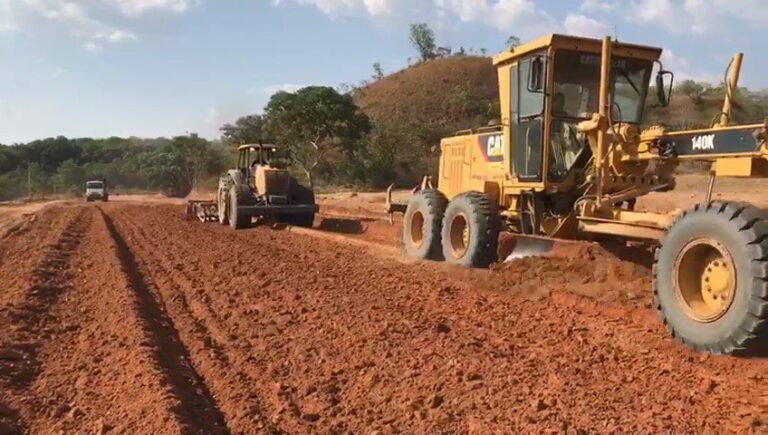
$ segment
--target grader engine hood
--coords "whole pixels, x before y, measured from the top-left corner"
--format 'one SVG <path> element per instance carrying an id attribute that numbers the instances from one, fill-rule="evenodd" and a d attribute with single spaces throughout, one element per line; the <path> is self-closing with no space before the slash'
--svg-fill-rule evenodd
<path id="1" fill-rule="evenodd" d="M 259 195 L 263 195 L 268 198 L 270 198 L 270 202 L 277 204 L 282 204 L 287 203 L 290 190 L 290 174 L 286 170 L 274 168 L 270 166 L 263 166 L 261 165 L 256 167 L 255 180 L 255 186 Z"/>

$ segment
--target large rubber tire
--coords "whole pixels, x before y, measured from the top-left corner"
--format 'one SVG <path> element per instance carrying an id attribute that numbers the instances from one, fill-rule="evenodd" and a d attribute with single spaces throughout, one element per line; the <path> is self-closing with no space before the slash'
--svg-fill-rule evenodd
<path id="1" fill-rule="evenodd" d="M 217 207 L 218 221 L 220 225 L 229 225 L 229 203 L 230 201 L 229 194 L 234 185 L 234 181 L 228 174 L 224 176 L 220 177 L 218 185 L 217 196 Z"/>
<path id="2" fill-rule="evenodd" d="M 229 225 L 229 195 L 228 191 L 219 190 L 217 197 L 217 215 L 218 221 L 220 225 Z"/>
<path id="3" fill-rule="evenodd" d="M 246 198 L 247 200 L 246 192 L 238 186 L 234 186 L 229 192 L 230 205 L 229 208 L 229 224 L 232 229 L 237 230 L 248 228 L 251 226 L 252 218 L 250 215 L 244 214 L 238 211 L 239 209 L 239 205 L 243 205 L 247 203 Z"/>
<path id="4" fill-rule="evenodd" d="M 724 202 L 717 202 L 706 205 L 700 205 L 680 215 L 669 229 L 656 252 L 653 270 L 655 296 L 658 310 L 671 335 L 693 349 L 719 354 L 750 355 L 768 350 L 768 214 L 750 205 Z M 724 293 L 731 298 L 730 303 L 720 303 L 721 307 L 713 316 L 702 317 L 691 307 L 695 307 L 684 294 L 691 294 L 690 289 L 695 280 L 683 278 L 698 273 L 690 271 L 700 266 L 702 274 L 707 266 L 684 262 L 693 245 L 702 244 L 706 247 L 710 240 L 717 244 L 720 252 L 726 252 L 727 264 L 731 265 L 734 276 L 728 280 L 731 290 Z M 709 281 L 707 275 L 700 275 L 698 283 L 698 291 L 705 293 Z M 720 301 L 729 299 L 720 293 Z"/>
<path id="5" fill-rule="evenodd" d="M 501 226 L 501 219 L 497 204 L 488 196 L 479 192 L 468 192 L 458 196 L 451 201 L 445 213 L 442 226 L 442 244 L 443 256 L 448 263 L 455 264 L 470 268 L 486 268 L 497 260 L 498 242 Z"/>
<path id="6" fill-rule="evenodd" d="M 315 205 L 315 195 L 312 189 L 309 188 L 300 184 L 296 181 L 292 179 L 291 194 L 291 201 L 294 203 L 304 205 Z M 312 228 L 314 224 L 315 212 L 310 213 L 292 214 L 284 214 L 279 216 L 279 220 L 285 223 L 299 227 Z"/>
<path id="7" fill-rule="evenodd" d="M 441 228 L 443 218 L 448 202 L 447 198 L 439 191 L 435 189 L 426 189 L 411 196 L 404 216 L 403 231 L 403 238 L 405 254 L 409 257 L 424 260 L 442 261 Z"/>

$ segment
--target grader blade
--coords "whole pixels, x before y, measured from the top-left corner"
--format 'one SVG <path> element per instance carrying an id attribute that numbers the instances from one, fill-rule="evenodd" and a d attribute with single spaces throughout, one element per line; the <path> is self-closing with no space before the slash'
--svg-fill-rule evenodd
<path id="1" fill-rule="evenodd" d="M 188 201 L 186 209 L 186 218 L 191 220 L 196 218 L 202 222 L 214 222 L 218 220 L 218 204 L 214 201 Z"/>
<path id="2" fill-rule="evenodd" d="M 545 255 L 552 251 L 558 241 L 550 238 L 516 234 L 506 237 L 502 243 L 502 254 L 505 262 L 510 262 L 516 259 L 541 256 Z"/>

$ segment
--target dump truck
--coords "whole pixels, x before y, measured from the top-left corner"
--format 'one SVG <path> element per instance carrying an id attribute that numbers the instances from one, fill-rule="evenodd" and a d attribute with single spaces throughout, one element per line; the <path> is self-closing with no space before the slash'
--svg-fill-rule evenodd
<path id="1" fill-rule="evenodd" d="M 87 202 L 91 202 L 97 200 L 107 202 L 109 198 L 109 194 L 107 186 L 106 179 L 102 179 L 100 180 L 93 180 L 85 182 L 85 190 L 84 197 Z"/>
<path id="2" fill-rule="evenodd" d="M 292 225 L 304 227 L 311 227 L 319 208 L 315 203 L 315 196 L 313 190 L 300 184 L 287 170 L 276 163 L 276 144 L 245 144 L 238 147 L 238 158 L 236 168 L 230 170 L 219 179 L 216 200 L 189 201 L 186 210 L 187 218 L 196 218 L 204 222 L 217 222 L 237 230 L 250 227 L 255 219 L 264 219 L 269 218 Z"/>
<path id="3" fill-rule="evenodd" d="M 544 254 L 554 239 L 609 239 L 645 242 L 654 248 L 653 289 L 660 318 L 673 336 L 692 348 L 718 354 L 749 354 L 768 347 L 768 216 L 763 210 L 739 201 L 712 201 L 712 193 L 718 177 L 768 177 L 768 121 L 749 125 L 731 125 L 732 111 L 743 55 L 736 53 L 726 74 L 727 91 L 721 113 L 708 128 L 673 132 L 662 126 L 641 127 L 647 100 L 654 81 L 657 105 L 668 106 L 675 75 L 662 67 L 660 48 L 612 41 L 551 34 L 494 56 L 500 94 L 501 122 L 495 126 L 469 130 L 442 140 L 438 178 L 423 185 L 407 204 L 395 204 L 388 195 L 387 212 L 404 212 L 402 236 L 406 255 L 420 259 L 440 260 L 467 267 L 486 267 L 497 261 L 499 233 L 506 230 L 516 234 L 515 256 Z M 682 162 L 711 161 L 710 181 L 702 188 L 707 200 L 688 210 L 660 214 L 635 209 L 637 199 L 652 192 L 667 192 L 675 188 L 675 170 Z"/>

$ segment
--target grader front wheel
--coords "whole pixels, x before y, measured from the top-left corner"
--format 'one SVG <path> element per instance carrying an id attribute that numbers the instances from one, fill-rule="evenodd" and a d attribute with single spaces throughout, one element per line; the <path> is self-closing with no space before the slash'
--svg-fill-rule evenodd
<path id="1" fill-rule="evenodd" d="M 671 334 L 692 348 L 719 354 L 750 354 L 764 351 L 768 346 L 768 215 L 755 207 L 733 203 L 713 203 L 708 205 L 702 205 L 682 214 L 670 228 L 656 253 L 654 268 L 654 290 L 659 311 Z"/>
<path id="2" fill-rule="evenodd" d="M 449 204 L 444 216 L 442 233 L 443 255 L 448 263 L 475 268 L 486 268 L 496 261 L 500 228 L 500 217 L 498 208 L 495 202 L 485 194 L 478 192 L 468 192 L 454 198 Z"/>

